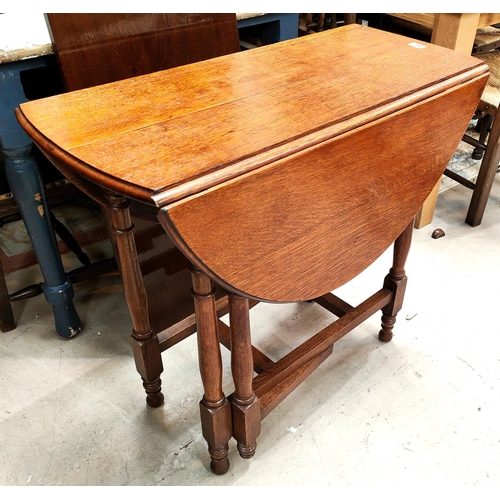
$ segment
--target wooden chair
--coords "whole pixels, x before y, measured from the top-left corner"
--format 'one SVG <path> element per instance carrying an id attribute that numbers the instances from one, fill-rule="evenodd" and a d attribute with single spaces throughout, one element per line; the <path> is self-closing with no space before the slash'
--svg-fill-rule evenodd
<path id="1" fill-rule="evenodd" d="M 498 111 L 500 104 L 500 50 L 486 53 L 478 53 L 474 55 L 487 63 L 490 69 L 490 77 L 474 117 L 478 119 L 479 125 L 479 139 L 469 134 L 465 134 L 462 140 L 475 147 L 473 155 L 476 159 L 482 159 L 476 181 L 473 182 L 447 168 L 444 173 L 457 182 L 473 191 L 466 218 L 466 222 L 473 227 L 477 226 L 481 223 L 494 179 L 499 167 L 500 159 L 500 119 Z"/>
<path id="2" fill-rule="evenodd" d="M 477 30 L 471 54 L 481 59 L 489 65 L 491 72 L 491 76 L 475 114 L 471 118 L 479 120 L 476 129 L 480 137 L 473 136 L 469 133 L 464 134 L 462 141 L 474 147 L 472 158 L 477 160 L 482 159 L 477 177 L 475 182 L 454 171 L 449 167 L 445 169 L 444 175 L 473 191 L 466 218 L 466 222 L 473 227 L 481 223 L 495 174 L 498 168 L 500 160 L 499 142 L 500 138 L 500 119 L 495 121 L 500 100 L 500 85 L 499 81 L 500 61 L 500 29 L 496 26 L 487 26 Z M 430 43 L 433 28 L 417 23 L 387 15 L 384 19 L 381 26 L 386 30 L 414 37 Z"/>
<path id="3" fill-rule="evenodd" d="M 239 51 L 239 40 L 235 14 L 47 14 L 46 17 L 66 89 L 72 91 L 159 71 Z M 131 312 L 134 324 L 134 331 L 131 338 L 137 368 L 143 380 L 149 406 L 160 406 L 163 401 L 160 376 L 163 369 L 160 352 L 196 331 L 191 293 L 191 279 L 186 260 L 157 222 L 156 212 L 146 205 L 117 198 L 109 193 L 106 214 L 110 231 L 110 237 L 114 243 L 121 223 L 135 232 L 128 243 L 136 248 L 139 259 L 147 304 L 146 316 L 139 306 Z M 132 272 L 128 262 L 120 262 L 119 251 L 116 252 L 122 274 Z M 181 332 L 170 333 L 169 328 L 188 317 Z M 96 197 L 91 188 L 86 194 Z"/>

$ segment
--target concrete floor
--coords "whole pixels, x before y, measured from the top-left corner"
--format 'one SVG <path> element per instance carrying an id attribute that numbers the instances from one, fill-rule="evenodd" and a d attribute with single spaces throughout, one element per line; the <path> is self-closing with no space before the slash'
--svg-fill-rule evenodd
<path id="1" fill-rule="evenodd" d="M 202 390 L 198 373 L 195 336 L 164 353 L 163 385 L 167 403 L 159 409 L 148 409 L 129 345 L 131 325 L 118 276 L 105 276 L 76 286 L 76 304 L 86 330 L 71 341 L 56 336 L 50 308 L 42 296 L 13 304 L 19 327 L 0 336 L 0 485 L 150 485 L 403 486 L 406 493 L 419 486 L 500 486 L 500 341 L 498 321 L 500 286 L 500 179 L 498 175 L 482 225 L 474 229 L 463 222 L 471 193 L 459 186 L 440 195 L 434 221 L 427 227 L 414 231 L 414 241 L 407 267 L 409 281 L 404 307 L 398 317 L 393 342 L 384 345 L 376 339 L 381 317 L 377 314 L 337 343 L 333 355 L 264 421 L 256 455 L 251 461 L 239 458 L 234 441 L 230 443 L 231 468 L 224 477 L 211 475 L 206 445 L 200 433 L 198 405 Z M 301 332 L 317 332 L 328 318 L 316 304 L 258 305 L 251 313 L 257 341 L 273 353 L 285 353 Z M 391 263 L 390 250 L 338 295 L 356 305 L 379 287 Z M 39 271 L 34 267 L 8 275 L 8 287 L 13 290 L 34 282 Z M 226 395 L 231 392 L 229 359 L 224 349 Z M 447 236 L 432 240 L 431 232 L 440 227 Z M 69 269 L 78 264 L 65 257 Z M 92 257 L 103 249 L 90 247 Z M 276 324 L 283 328 L 279 334 L 272 333 Z"/>

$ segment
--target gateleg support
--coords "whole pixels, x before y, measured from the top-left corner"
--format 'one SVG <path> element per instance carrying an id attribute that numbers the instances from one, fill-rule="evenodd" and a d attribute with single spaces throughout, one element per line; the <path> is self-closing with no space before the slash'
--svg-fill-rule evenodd
<path id="1" fill-rule="evenodd" d="M 261 430 L 261 412 L 260 403 L 257 397 L 252 398 L 250 402 L 239 403 L 234 394 L 229 397 L 232 409 L 233 431 L 233 436 L 236 440 L 239 453 L 242 458 L 247 459 L 251 458 L 255 455 L 256 447 L 256 440 Z"/>
<path id="2" fill-rule="evenodd" d="M 232 419 L 231 406 L 229 402 L 225 397 L 218 401 L 211 403 L 204 397 L 199 403 L 200 411 L 202 434 L 207 442 L 211 459 L 210 468 L 213 473 L 217 475 L 224 475 L 229 469 L 230 463 L 227 457 L 229 449 L 228 443 L 232 435 Z"/>
<path id="3" fill-rule="evenodd" d="M 213 281 L 196 267 L 190 266 L 192 278 L 192 293 L 194 301 L 197 329 L 199 364 L 204 393 L 200 405 L 201 426 L 203 435 L 208 444 L 208 448 L 211 459 L 210 468 L 214 474 L 219 475 L 226 473 L 230 465 L 228 457 L 229 447 L 228 443 L 232 436 L 232 421 L 231 406 L 222 389 L 222 375 L 223 371 L 218 330 L 218 320 L 215 301 L 215 289 Z"/>
<path id="4" fill-rule="evenodd" d="M 395 241 L 393 255 L 393 264 L 389 272 L 384 281 L 384 288 L 393 291 L 393 296 L 391 302 L 382 309 L 381 331 L 380 329 L 378 339 L 384 342 L 389 342 L 393 337 L 393 330 L 396 320 L 397 313 L 401 310 L 405 293 L 407 282 L 407 277 L 404 269 L 411 244 L 413 229 L 413 220 Z"/>
<path id="5" fill-rule="evenodd" d="M 153 336 L 145 340 L 139 340 L 131 334 L 130 340 L 135 362 L 136 368 L 138 372 L 141 376 L 146 394 L 146 401 L 148 406 L 155 408 L 160 407 L 164 402 L 164 396 L 161 390 L 161 379 L 159 375 L 163 370 L 160 348 L 158 338 Z"/>
<path id="6" fill-rule="evenodd" d="M 232 405 L 233 421 L 233 435 L 237 442 L 238 450 L 241 457 L 247 459 L 255 455 L 257 439 L 261 429 L 261 412 L 260 403 L 253 389 L 254 368 L 249 315 L 249 303 L 248 299 L 235 294 L 229 293 L 228 298 L 230 333 L 231 367 L 235 390 L 230 399 Z"/>

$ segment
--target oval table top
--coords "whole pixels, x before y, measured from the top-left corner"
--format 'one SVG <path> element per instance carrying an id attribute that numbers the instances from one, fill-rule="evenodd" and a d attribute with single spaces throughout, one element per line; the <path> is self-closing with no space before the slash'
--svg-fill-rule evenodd
<path id="1" fill-rule="evenodd" d="M 17 112 L 20 123 L 52 161 L 101 186 L 160 208 L 159 218 L 168 233 L 185 254 L 224 287 L 260 300 L 279 301 L 310 300 L 346 283 L 374 261 L 407 226 L 446 167 L 474 111 L 488 76 L 488 68 L 480 60 L 447 49 L 359 25 L 351 25 L 322 33 L 147 75 L 23 104 Z"/>

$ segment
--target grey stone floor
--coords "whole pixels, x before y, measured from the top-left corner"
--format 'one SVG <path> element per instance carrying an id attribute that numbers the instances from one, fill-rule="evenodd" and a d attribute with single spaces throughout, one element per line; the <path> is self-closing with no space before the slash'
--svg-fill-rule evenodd
<path id="1" fill-rule="evenodd" d="M 106 276 L 76 286 L 75 302 L 86 329 L 74 339 L 66 340 L 55 335 L 50 308 L 42 296 L 13 304 L 18 326 L 14 331 L 0 334 L 0 486 L 68 485 L 201 486 L 399 486 L 409 493 L 420 487 L 500 486 L 500 329 L 498 321 L 500 289 L 500 175 L 495 183 L 483 223 L 475 229 L 463 223 L 471 193 L 459 186 L 440 194 L 433 223 L 415 232 L 407 270 L 409 281 L 404 307 L 398 317 L 393 342 L 382 345 L 376 338 L 381 318 L 375 315 L 336 344 L 333 355 L 264 421 L 256 455 L 250 461 L 239 458 L 234 441 L 230 443 L 231 468 L 225 476 L 211 475 L 206 447 L 200 431 L 198 404 L 202 391 L 198 370 L 194 336 L 163 354 L 166 403 L 159 409 L 148 409 L 129 345 L 131 325 L 118 276 Z M 327 320 L 326 313 L 314 304 L 259 305 L 251 313 L 256 342 L 276 356 L 288 351 L 303 332 L 316 332 Z M 390 250 L 338 294 L 355 305 L 380 286 L 392 259 Z M 37 267 L 9 274 L 8 286 L 14 290 L 37 280 Z M 225 393 L 232 392 L 227 351 L 223 351 Z M 442 228 L 447 236 L 432 240 L 431 235 L 434 229 Z M 95 256 L 110 249 L 98 246 L 87 249 Z M 75 265 L 70 256 L 64 256 L 68 269 Z"/>

